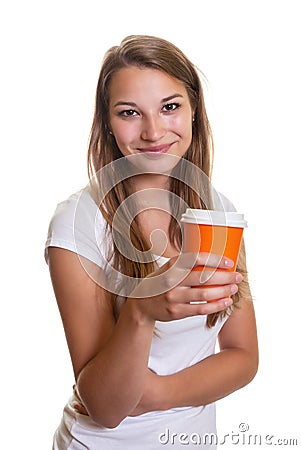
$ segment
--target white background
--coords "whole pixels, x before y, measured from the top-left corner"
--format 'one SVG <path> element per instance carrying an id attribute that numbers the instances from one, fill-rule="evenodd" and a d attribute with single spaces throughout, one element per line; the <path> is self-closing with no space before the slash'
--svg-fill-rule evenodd
<path id="1" fill-rule="evenodd" d="M 250 275 L 257 313 L 260 348 L 260 367 L 257 377 L 250 385 L 218 403 L 219 435 L 237 433 L 240 422 L 249 424 L 248 434 L 268 434 L 283 438 L 300 438 L 300 349 L 300 222 L 298 218 L 300 183 L 300 171 L 297 157 L 300 152 L 300 79 L 300 17 L 298 1 L 189 0 L 115 1 L 11 1 L 0 6 L 1 74 L 1 244 L 1 449 L 51 449 L 52 435 L 60 419 L 63 406 L 70 394 L 73 381 L 70 362 L 43 252 L 49 220 L 57 203 L 87 184 L 86 151 L 94 105 L 94 94 L 103 52 L 129 34 L 151 34 L 166 38 L 180 47 L 208 77 L 207 102 L 216 144 L 213 184 L 233 201 L 238 209 L 246 214 L 249 224 L 246 237 Z M 245 448 L 230 442 L 222 448 Z"/>

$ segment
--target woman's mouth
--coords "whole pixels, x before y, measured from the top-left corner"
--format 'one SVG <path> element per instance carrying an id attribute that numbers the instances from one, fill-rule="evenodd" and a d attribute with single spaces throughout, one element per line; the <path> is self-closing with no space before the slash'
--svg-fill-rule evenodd
<path id="1" fill-rule="evenodd" d="M 152 155 L 158 155 L 166 153 L 170 148 L 172 144 L 164 144 L 166 145 L 150 146 L 148 147 L 138 148 L 139 151 L 143 153 L 147 153 Z"/>

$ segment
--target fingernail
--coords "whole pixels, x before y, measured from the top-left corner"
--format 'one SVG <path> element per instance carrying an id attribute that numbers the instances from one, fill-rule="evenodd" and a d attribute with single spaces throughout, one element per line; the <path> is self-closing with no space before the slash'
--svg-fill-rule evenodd
<path id="1" fill-rule="evenodd" d="M 236 293 L 238 289 L 237 284 L 236 286 L 235 284 L 231 286 L 231 291 L 232 293 Z"/>
<path id="2" fill-rule="evenodd" d="M 239 272 L 236 276 L 236 282 L 241 282 L 243 279 L 243 277 Z"/>
<path id="3" fill-rule="evenodd" d="M 231 259 L 225 259 L 224 261 L 224 265 L 228 267 L 233 267 L 234 263 Z"/>
<path id="4" fill-rule="evenodd" d="M 227 307 L 231 305 L 233 302 L 231 298 L 229 298 L 224 301 L 225 306 L 227 306 Z"/>

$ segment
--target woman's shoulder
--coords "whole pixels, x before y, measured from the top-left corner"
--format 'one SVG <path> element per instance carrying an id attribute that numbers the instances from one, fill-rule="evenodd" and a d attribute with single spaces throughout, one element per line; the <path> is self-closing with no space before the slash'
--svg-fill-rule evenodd
<path id="1" fill-rule="evenodd" d="M 213 199 L 214 209 L 217 210 L 231 212 L 236 212 L 236 209 L 234 205 L 230 199 L 220 192 L 216 191 L 214 191 L 213 195 Z"/>
<path id="2" fill-rule="evenodd" d="M 57 246 L 80 254 L 98 263 L 99 247 L 104 238 L 106 227 L 106 222 L 88 188 L 84 188 L 74 193 L 64 200 L 57 204 L 49 225 L 46 243 L 46 250 L 45 254 L 47 262 L 47 248 L 50 246 Z"/>
<path id="3" fill-rule="evenodd" d="M 50 227 L 58 227 L 60 226 L 65 227 L 69 225 L 67 224 L 72 224 L 74 218 L 79 197 L 80 197 L 81 191 L 77 191 L 79 192 L 74 193 L 58 203 L 56 206 L 50 222 Z"/>
<path id="4" fill-rule="evenodd" d="M 60 232 L 68 229 L 71 231 L 76 232 L 93 226 L 94 229 L 96 222 L 98 227 L 102 225 L 105 226 L 105 222 L 103 217 L 88 188 L 84 188 L 74 193 L 64 200 L 58 203 L 51 219 L 49 228 L 55 232 Z"/>

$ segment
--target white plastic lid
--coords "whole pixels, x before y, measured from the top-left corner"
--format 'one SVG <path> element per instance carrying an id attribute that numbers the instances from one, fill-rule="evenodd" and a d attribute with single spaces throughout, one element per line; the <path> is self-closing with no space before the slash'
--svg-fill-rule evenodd
<path id="1" fill-rule="evenodd" d="M 187 208 L 185 213 L 182 215 L 181 222 L 187 223 L 200 224 L 210 225 L 225 226 L 241 228 L 247 227 L 247 222 L 244 218 L 244 214 L 236 212 L 231 212 L 210 210 L 196 209 Z"/>

